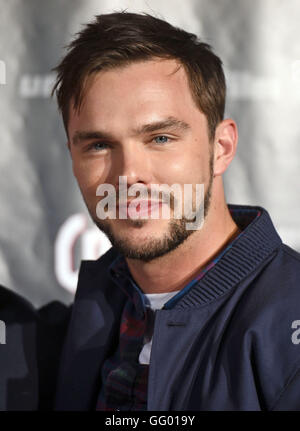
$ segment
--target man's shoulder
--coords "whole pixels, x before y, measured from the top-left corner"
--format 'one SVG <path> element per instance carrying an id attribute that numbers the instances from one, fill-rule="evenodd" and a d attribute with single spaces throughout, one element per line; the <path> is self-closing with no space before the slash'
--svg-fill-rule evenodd
<path id="1" fill-rule="evenodd" d="M 286 244 L 282 243 L 267 260 L 262 263 L 255 271 L 246 278 L 243 284 L 245 289 L 243 295 L 246 301 L 242 301 L 246 309 L 256 310 L 254 314 L 260 316 L 266 312 L 271 314 L 275 313 L 279 316 L 281 312 L 286 313 L 288 309 L 296 311 L 299 307 L 300 297 L 300 254 Z"/>
<path id="2" fill-rule="evenodd" d="M 300 253 L 283 243 L 275 253 L 270 262 L 257 273 L 239 300 L 235 312 L 234 327 L 231 340 L 235 346 L 246 344 L 251 352 L 252 364 L 258 374 L 267 399 L 269 400 L 271 408 L 275 406 L 280 395 L 293 379 L 294 374 L 300 371 L 300 338 L 299 334 L 300 318 L 299 304 L 300 300 Z"/>
<path id="3" fill-rule="evenodd" d="M 286 256 L 286 258 L 290 260 L 295 266 L 296 268 L 298 267 L 299 269 L 300 265 L 300 253 L 289 246 L 283 243 L 282 246 L 282 251 Z"/>
<path id="4" fill-rule="evenodd" d="M 265 276 L 269 277 L 271 285 L 272 285 L 277 289 L 289 288 L 290 294 L 294 289 L 294 293 L 300 295 L 300 253 L 293 249 L 289 246 L 283 243 L 278 249 L 274 257 L 264 271 L 263 270 L 262 277 L 265 271 Z"/>

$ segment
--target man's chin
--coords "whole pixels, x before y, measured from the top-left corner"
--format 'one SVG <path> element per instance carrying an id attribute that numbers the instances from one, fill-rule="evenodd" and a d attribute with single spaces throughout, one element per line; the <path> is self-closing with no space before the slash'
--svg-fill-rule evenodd
<path id="1" fill-rule="evenodd" d="M 132 220 L 128 223 L 123 235 L 122 235 L 115 225 L 113 229 L 111 224 L 105 221 L 99 222 L 99 220 L 94 222 L 100 230 L 105 233 L 112 244 L 124 257 L 132 259 L 137 259 L 145 262 L 149 262 L 163 256 L 179 247 L 194 231 L 187 231 L 185 228 L 185 222 L 177 220 L 167 221 L 167 228 L 165 225 L 160 234 L 156 229 L 147 230 L 147 223 L 149 225 L 148 220 Z M 145 231 L 141 231 L 141 227 L 145 227 Z"/>
<path id="2" fill-rule="evenodd" d="M 132 219 L 130 218 L 122 220 L 123 219 L 109 220 L 103 220 L 99 221 L 94 218 L 94 222 L 99 229 L 108 235 L 116 236 L 122 233 L 122 237 L 131 238 L 136 238 L 137 241 L 141 241 L 145 238 L 150 237 L 150 238 L 162 236 L 168 229 L 168 225 L 170 224 L 170 220 L 153 220 L 144 218 L 140 218 Z"/>

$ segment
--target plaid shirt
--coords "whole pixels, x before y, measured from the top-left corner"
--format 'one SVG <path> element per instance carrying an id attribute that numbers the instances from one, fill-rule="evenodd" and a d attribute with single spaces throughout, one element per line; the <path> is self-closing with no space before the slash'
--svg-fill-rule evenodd
<path id="1" fill-rule="evenodd" d="M 103 366 L 101 376 L 104 383 L 99 395 L 96 410 L 103 410 L 107 411 L 118 410 L 147 410 L 147 393 L 148 365 L 139 364 L 138 360 L 139 354 L 143 346 L 144 336 L 149 329 L 149 326 L 153 326 L 152 310 L 145 306 L 144 299 L 142 293 L 132 279 L 129 272 L 125 259 L 120 256 L 110 265 L 110 275 L 120 288 L 124 290 L 128 296 L 128 300 L 125 305 L 121 319 L 119 342 L 118 349 L 112 357 L 106 360 Z"/>
<path id="2" fill-rule="evenodd" d="M 96 406 L 96 410 L 113 411 L 117 410 L 124 411 L 132 411 L 147 410 L 147 395 L 148 365 L 140 364 L 138 360 L 140 352 L 143 346 L 145 336 L 153 333 L 155 313 L 150 308 L 146 306 L 143 294 L 132 278 L 125 259 L 120 254 L 109 267 L 110 276 L 114 281 L 126 294 L 128 298 L 122 313 L 118 348 L 113 355 L 105 361 L 101 371 L 101 387 Z M 242 231 L 238 236 L 189 283 L 176 295 L 165 304 L 163 309 L 172 309 L 178 301 L 211 269 L 243 234 L 243 230 L 257 217 L 261 215 L 259 211 L 231 209 L 231 215 Z"/>

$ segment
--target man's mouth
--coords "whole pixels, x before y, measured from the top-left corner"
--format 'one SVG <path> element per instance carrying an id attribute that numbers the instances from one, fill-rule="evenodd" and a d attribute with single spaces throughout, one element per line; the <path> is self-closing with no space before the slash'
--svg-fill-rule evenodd
<path id="1" fill-rule="evenodd" d="M 145 217 L 149 218 L 153 215 L 159 214 L 159 210 L 164 203 L 162 201 L 146 200 L 139 200 L 133 199 L 135 200 L 125 202 L 123 203 L 117 204 L 117 208 L 119 211 L 119 217 L 120 213 L 127 218 L 140 218 Z"/>

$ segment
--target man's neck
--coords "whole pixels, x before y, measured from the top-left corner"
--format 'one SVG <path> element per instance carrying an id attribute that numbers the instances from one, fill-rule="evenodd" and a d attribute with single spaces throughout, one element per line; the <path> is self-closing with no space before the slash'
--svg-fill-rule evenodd
<path id="1" fill-rule="evenodd" d="M 225 205 L 222 212 L 216 211 L 212 207 L 205 219 L 202 229 L 193 232 L 178 248 L 167 254 L 149 262 L 143 262 L 139 260 L 130 259 L 126 259 L 130 271 L 132 276 L 144 293 L 164 293 L 182 289 L 199 274 L 201 270 L 213 260 L 240 232 L 238 227 L 232 218 L 228 209 L 227 205 Z"/>

